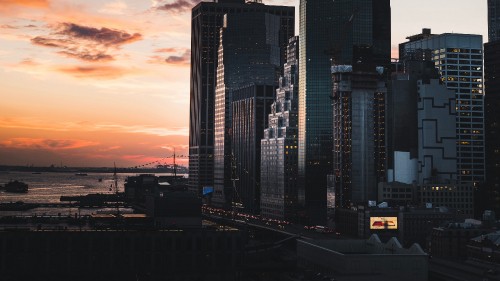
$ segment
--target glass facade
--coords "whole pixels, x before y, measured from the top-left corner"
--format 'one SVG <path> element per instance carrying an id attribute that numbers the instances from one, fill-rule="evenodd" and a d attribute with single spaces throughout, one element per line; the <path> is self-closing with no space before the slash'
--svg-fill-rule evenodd
<path id="1" fill-rule="evenodd" d="M 260 107 L 270 106 L 274 95 L 269 96 L 271 102 L 261 103 L 260 96 L 248 94 L 249 85 L 266 85 L 276 87 L 280 71 L 281 55 L 283 51 L 281 47 L 281 36 L 290 32 L 287 26 L 283 26 L 282 17 L 265 12 L 248 12 L 236 14 L 227 14 L 224 19 L 224 26 L 220 31 L 220 41 L 218 57 L 216 96 L 215 101 L 214 176 L 214 191 L 212 202 L 218 205 L 226 205 L 232 202 L 234 189 L 232 180 L 236 177 L 242 177 L 242 167 L 254 174 L 248 181 L 238 183 L 236 190 L 242 192 L 239 199 L 247 203 L 246 209 L 253 212 L 258 209 L 260 196 L 256 193 L 249 190 L 259 190 L 258 181 L 260 173 L 254 163 L 260 163 L 260 141 L 267 118 L 268 108 L 263 109 L 265 113 L 251 111 Z M 243 156 L 239 146 L 233 147 L 232 140 L 238 139 L 238 145 L 253 145 L 251 150 L 243 153 L 251 153 L 253 158 L 249 161 L 243 160 Z M 253 125 L 252 129 L 238 130 L 238 137 L 232 125 L 243 126 Z M 239 102 L 237 107 L 238 119 L 234 119 L 233 110 L 233 102 Z M 263 123 L 257 120 L 242 120 L 252 115 L 255 118 L 261 118 L 264 113 Z M 294 8 L 280 7 L 284 12 Z M 258 150 L 258 159 L 254 158 Z M 248 143 L 243 144 L 245 137 Z M 254 135 L 245 135 L 250 132 Z M 258 122 L 260 127 L 255 127 Z"/>
<path id="2" fill-rule="evenodd" d="M 274 100 L 276 84 L 272 83 L 272 85 L 257 85 L 253 84 L 233 90 L 232 115 L 232 147 L 235 165 L 235 171 L 239 179 L 235 183 L 235 187 L 236 191 L 234 201 L 242 204 L 243 211 L 250 213 L 260 214 L 261 189 L 261 140 L 264 134 L 264 129 L 268 121 L 268 116 L 271 110 L 271 105 Z"/>
<path id="3" fill-rule="evenodd" d="M 498 111 L 500 107 L 500 39 L 493 42 L 489 42 L 484 45 L 485 51 L 485 104 L 485 126 L 486 148 L 486 170 L 487 192 L 483 193 L 483 202 L 489 202 L 488 206 L 484 206 L 484 209 L 493 209 L 498 214 L 500 214 L 500 115 Z"/>
<path id="4" fill-rule="evenodd" d="M 335 1 L 325 0 L 300 0 L 300 51 L 299 66 L 300 70 L 299 87 L 299 202 L 305 210 L 304 214 L 311 223 L 324 224 L 326 219 L 326 202 L 327 174 L 332 173 L 332 104 L 330 97 L 332 92 L 331 65 L 330 58 L 335 57 L 336 64 L 352 64 L 355 46 L 370 46 L 373 51 L 373 59 L 376 64 L 389 68 L 390 64 L 390 0 L 339 0 Z"/>
<path id="5" fill-rule="evenodd" d="M 491 42 L 496 41 L 500 39 L 500 0 L 488 0 L 488 32 L 489 42 Z"/>
<path id="6" fill-rule="evenodd" d="M 271 6 L 255 3 L 246 4 L 244 0 L 219 0 L 215 2 L 201 2 L 192 9 L 191 36 L 190 108 L 189 159 L 189 185 L 191 190 L 201 193 L 202 186 L 214 186 L 214 137 L 216 74 L 220 37 L 220 29 L 223 25 L 223 18 L 225 14 L 237 14 L 252 11 L 261 11 L 280 16 L 281 31 L 280 29 L 279 40 L 282 50 L 286 47 L 288 38 L 294 35 L 294 7 Z M 281 63 L 283 63 L 286 53 L 281 51 Z"/>

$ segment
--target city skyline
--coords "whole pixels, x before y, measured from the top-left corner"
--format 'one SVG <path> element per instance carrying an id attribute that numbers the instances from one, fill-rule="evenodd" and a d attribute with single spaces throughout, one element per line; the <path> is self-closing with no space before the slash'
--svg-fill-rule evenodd
<path id="1" fill-rule="evenodd" d="M 3 87 L 0 108 L 0 164 L 22 165 L 31 164 L 43 166 L 62 163 L 69 166 L 111 166 L 114 161 L 119 166 L 134 166 L 156 161 L 173 154 L 174 147 L 178 155 L 188 155 L 190 26 L 190 10 L 198 1 L 87 1 L 83 2 L 38 0 L 22 1 L 7 0 L 0 9 L 0 82 Z M 456 32 L 481 34 L 487 42 L 486 1 L 453 1 L 454 7 L 453 13 L 449 13 L 449 5 L 436 6 L 427 1 L 411 2 L 400 0 L 392 0 L 392 57 L 397 57 L 397 44 L 405 41 L 406 36 L 418 34 L 423 27 L 431 28 L 434 33 Z M 295 5 L 298 20 L 298 1 L 262 1 L 270 5 Z M 471 14 L 478 15 L 474 24 L 462 19 Z M 181 158 L 178 162 L 187 166 L 187 159 Z"/>

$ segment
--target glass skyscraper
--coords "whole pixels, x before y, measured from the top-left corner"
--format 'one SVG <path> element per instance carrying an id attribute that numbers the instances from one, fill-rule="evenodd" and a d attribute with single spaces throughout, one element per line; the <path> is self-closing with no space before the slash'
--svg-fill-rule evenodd
<path id="1" fill-rule="evenodd" d="M 332 173 L 333 144 L 332 135 L 332 104 L 330 97 L 332 93 L 331 60 L 334 55 L 336 64 L 352 64 L 354 46 L 370 46 L 373 51 L 373 60 L 375 64 L 388 68 L 390 64 L 390 0 L 300 0 L 300 8 L 299 107 L 299 146 L 298 159 L 299 187 L 299 203 L 305 208 L 303 214 L 312 224 L 324 224 L 326 220 L 326 206 L 327 174 Z"/>
<path id="2" fill-rule="evenodd" d="M 480 200 L 485 209 L 493 209 L 497 215 L 500 214 L 500 114 L 497 112 L 500 107 L 500 0 L 488 0 L 488 7 L 489 35 L 489 42 L 484 45 L 485 87 L 485 130 L 486 146 L 485 150 L 486 160 L 486 173 L 487 189 L 481 193 L 482 197 Z M 485 202 L 490 203 L 485 206 Z"/>
<path id="3" fill-rule="evenodd" d="M 235 89 L 232 93 L 232 131 L 231 146 L 235 164 L 234 171 L 239 179 L 235 183 L 235 192 L 233 202 L 242 204 L 241 208 L 248 213 L 260 214 L 261 188 L 261 142 L 275 95 L 276 85 L 275 81 L 269 81 L 268 85 L 251 84 Z M 279 66 L 275 66 L 277 70 Z"/>
<path id="4" fill-rule="evenodd" d="M 488 0 L 488 37 L 489 37 L 488 41 L 491 42 L 496 41 L 500 39 L 500 0 Z"/>
<path id="5" fill-rule="evenodd" d="M 224 25 L 220 32 L 220 40 L 218 58 L 215 106 L 214 158 L 214 191 L 212 202 L 217 205 L 227 205 L 233 201 L 233 191 L 241 192 L 239 200 L 246 202 L 246 209 L 253 212 L 258 211 L 260 197 L 257 192 L 250 192 L 259 188 L 258 180 L 261 171 L 254 166 L 258 161 L 260 166 L 260 141 L 273 97 L 273 92 L 277 84 L 280 71 L 281 56 L 282 50 L 279 38 L 290 31 L 287 26 L 283 26 L 281 16 L 271 14 L 266 11 L 250 12 L 236 14 L 227 14 L 224 18 Z M 241 172 L 245 172 L 245 179 L 234 190 L 232 179 L 242 176 Z M 286 17 L 293 12 L 293 7 L 278 7 Z M 259 92 L 261 88 L 250 85 L 260 85 L 271 86 L 272 90 L 263 91 L 263 95 Z M 237 109 L 237 120 L 233 120 L 233 108 Z M 245 146 L 254 143 L 250 152 L 245 150 Z M 247 153 L 252 153 L 252 159 L 243 159 Z M 259 110 L 265 106 L 270 107 L 265 110 Z M 244 120 L 253 116 L 254 120 Z M 252 126 L 252 128 L 242 128 L 242 126 Z M 233 148 L 232 140 L 237 142 Z M 253 108 L 259 112 L 252 112 Z M 256 150 L 259 154 L 256 159 Z M 251 178 L 246 178 L 249 173 Z"/>
<path id="6" fill-rule="evenodd" d="M 245 3 L 245 0 L 219 0 L 214 2 L 201 2 L 192 9 L 191 36 L 191 68 L 190 87 L 189 162 L 189 183 L 190 189 L 199 193 L 203 186 L 213 186 L 214 164 L 213 160 L 214 148 L 214 120 L 216 76 L 220 29 L 223 25 L 223 18 L 225 14 L 237 14 L 252 11 L 263 11 L 280 16 L 281 32 L 279 36 L 280 45 L 284 50 L 290 37 L 294 35 L 294 7 L 269 6 L 257 3 Z M 281 52 L 281 63 L 284 63 L 285 53 Z"/>

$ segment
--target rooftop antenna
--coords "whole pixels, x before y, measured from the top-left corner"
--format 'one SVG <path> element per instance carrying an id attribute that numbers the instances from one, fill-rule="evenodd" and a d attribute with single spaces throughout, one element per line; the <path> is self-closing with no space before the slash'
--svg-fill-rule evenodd
<path id="1" fill-rule="evenodd" d="M 174 149 L 174 153 L 173 157 L 174 163 L 174 178 L 176 181 L 177 175 L 176 160 L 176 156 L 175 147 Z"/>
<path id="2" fill-rule="evenodd" d="M 116 164 L 114 161 L 114 175 L 113 173 L 114 187 L 115 193 L 118 194 L 118 183 L 117 183 L 118 181 L 116 169 Z"/>
<path id="3" fill-rule="evenodd" d="M 115 194 L 118 195 L 118 179 L 116 169 L 116 162 L 114 162 L 114 175 L 113 173 L 114 186 Z M 118 216 L 119 214 L 119 209 L 118 200 L 116 203 L 116 210 Z"/>

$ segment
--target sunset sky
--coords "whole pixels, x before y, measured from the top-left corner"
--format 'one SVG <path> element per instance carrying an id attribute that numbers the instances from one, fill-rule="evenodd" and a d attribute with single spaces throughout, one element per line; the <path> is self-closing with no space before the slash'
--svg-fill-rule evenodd
<path id="1" fill-rule="evenodd" d="M 174 147 L 179 155 L 188 155 L 190 27 L 190 10 L 199 0 L 85 0 L 0 0 L 0 165 L 26 165 L 47 166 L 51 164 L 73 166 L 112 166 L 114 161 L 120 167 L 142 165 L 172 155 Z M 433 33 L 449 32 L 483 34 L 483 41 L 487 40 L 487 18 L 486 0 L 392 0 L 392 28 L 393 56 L 397 55 L 397 44 L 404 41 L 406 36 L 420 33 L 423 27 L 432 28 Z M 298 19 L 298 0 L 263 0 L 265 4 L 295 5 Z M 180 164 L 188 165 L 185 157 Z M 169 157 L 166 163 L 173 163 Z"/>

